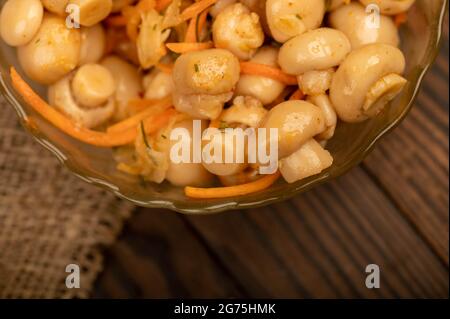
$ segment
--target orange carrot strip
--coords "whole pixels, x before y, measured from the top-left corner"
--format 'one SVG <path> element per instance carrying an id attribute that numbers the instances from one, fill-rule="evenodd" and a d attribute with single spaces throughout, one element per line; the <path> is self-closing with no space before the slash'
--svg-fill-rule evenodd
<path id="1" fill-rule="evenodd" d="M 171 4 L 172 0 L 157 0 L 156 4 L 155 9 L 159 12 L 163 11 L 165 9 Z"/>
<path id="2" fill-rule="evenodd" d="M 394 22 L 398 29 L 402 24 L 403 24 L 407 22 L 408 18 L 407 13 L 405 12 L 401 13 L 398 14 L 394 16 Z"/>
<path id="3" fill-rule="evenodd" d="M 141 22 L 141 18 L 139 14 L 135 14 L 129 18 L 126 26 L 127 32 L 128 37 L 133 41 L 136 41 L 139 33 L 139 25 Z"/>
<path id="4" fill-rule="evenodd" d="M 136 8 L 141 12 L 145 12 L 155 8 L 156 5 L 155 0 L 141 0 L 137 3 Z"/>
<path id="5" fill-rule="evenodd" d="M 139 31 L 139 26 L 141 22 L 141 14 L 151 10 L 155 8 L 155 4 L 154 0 L 140 0 L 136 6 L 128 6 L 123 9 L 122 14 L 126 17 L 127 21 L 126 27 L 128 36 L 131 40 L 136 41 Z"/>
<path id="6" fill-rule="evenodd" d="M 285 73 L 281 70 L 277 68 L 262 64 L 251 62 L 240 62 L 241 70 L 242 74 L 262 76 L 274 79 L 288 85 L 298 85 L 297 77 L 289 75 Z"/>
<path id="7" fill-rule="evenodd" d="M 190 6 L 185 9 L 181 14 L 181 19 L 182 21 L 186 21 L 193 18 L 209 7 L 215 4 L 218 0 L 201 0 L 197 2 L 196 2 Z"/>
<path id="8" fill-rule="evenodd" d="M 198 16 L 196 16 L 190 20 L 186 31 L 185 40 L 186 43 L 195 43 L 197 42 L 197 38 L 196 34 L 197 30 L 196 29 Z"/>
<path id="9" fill-rule="evenodd" d="M 209 11 L 209 9 L 203 11 L 198 18 L 198 23 L 196 31 L 198 38 L 197 40 L 200 41 L 200 38 L 201 32 L 204 28 L 206 24 Z"/>
<path id="10" fill-rule="evenodd" d="M 213 47 L 213 43 L 211 42 L 199 43 L 191 43 L 182 42 L 178 43 L 166 43 L 167 48 L 173 52 L 181 54 L 188 52 L 195 51 L 204 50 L 209 49 Z"/>
<path id="11" fill-rule="evenodd" d="M 210 188 L 205 188 L 185 187 L 185 196 L 196 199 L 211 199 L 226 198 L 245 195 L 254 193 L 266 189 L 275 183 L 281 175 L 279 171 L 276 173 L 271 175 L 267 175 L 253 182 L 235 186 L 224 187 Z"/>
<path id="12" fill-rule="evenodd" d="M 305 97 L 304 96 L 303 92 L 299 89 L 295 91 L 291 96 L 289 100 L 301 100 Z"/>
<path id="13" fill-rule="evenodd" d="M 155 133 L 168 124 L 171 119 L 172 118 L 177 115 L 177 111 L 173 108 L 169 108 L 160 114 L 153 116 L 149 117 L 143 121 L 146 134 L 149 135 Z M 136 127 L 133 127 L 133 130 L 136 130 Z"/>
<path id="14" fill-rule="evenodd" d="M 133 99 L 128 101 L 127 105 L 128 109 L 133 112 L 135 112 L 131 114 L 135 115 L 140 112 L 145 110 L 152 106 L 160 100 L 156 100 L 141 98 L 136 98 L 138 99 Z"/>
<path id="15" fill-rule="evenodd" d="M 141 121 L 151 116 L 155 115 L 155 113 L 162 112 L 164 111 L 172 105 L 172 101 L 171 97 L 169 97 L 164 99 L 157 102 L 149 103 L 148 107 L 142 111 L 126 119 L 107 128 L 107 132 L 110 133 L 125 131 L 131 128 L 135 127 L 140 124 Z"/>
<path id="16" fill-rule="evenodd" d="M 13 66 L 10 70 L 11 79 L 14 88 L 31 107 L 44 118 L 56 127 L 65 133 L 85 143 L 101 147 L 113 147 L 120 146 L 132 143 L 137 138 L 137 131 L 136 127 L 125 131 L 114 133 L 107 133 L 95 131 L 81 127 L 52 107 L 37 94 L 33 90 L 23 79 Z M 167 111 L 152 122 L 145 126 L 148 135 L 155 132 L 165 125 L 170 120 L 170 116 L 174 115 L 175 111 L 173 109 Z"/>
<path id="17" fill-rule="evenodd" d="M 200 15 L 196 16 L 190 20 L 186 33 L 185 40 L 185 42 L 192 43 L 198 42 L 199 40 L 199 35 L 200 33 L 203 29 L 206 23 L 208 12 L 208 10 L 204 10 Z"/>

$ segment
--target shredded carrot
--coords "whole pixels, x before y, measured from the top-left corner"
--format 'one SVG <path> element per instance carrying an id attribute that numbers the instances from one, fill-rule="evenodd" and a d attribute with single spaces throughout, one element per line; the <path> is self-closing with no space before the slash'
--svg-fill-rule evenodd
<path id="1" fill-rule="evenodd" d="M 128 111 L 129 109 L 130 114 L 135 115 L 145 110 L 150 107 L 152 107 L 156 102 L 157 104 L 158 100 L 147 99 L 143 98 L 139 98 L 135 99 L 132 99 L 128 101 L 127 105 Z"/>
<path id="2" fill-rule="evenodd" d="M 164 10 L 171 4 L 172 0 L 157 0 L 155 8 L 158 12 L 160 12 Z"/>
<path id="3" fill-rule="evenodd" d="M 262 64 L 251 62 L 240 62 L 241 70 L 242 74 L 262 76 L 274 79 L 288 85 L 298 85 L 297 77 L 289 75 L 285 73 L 281 70 L 277 68 Z"/>
<path id="4" fill-rule="evenodd" d="M 109 27 L 122 27 L 126 26 L 128 21 L 126 17 L 122 15 L 112 15 L 114 16 L 109 16 L 105 21 L 106 25 Z"/>
<path id="5" fill-rule="evenodd" d="M 218 0 L 200 0 L 185 9 L 181 14 L 181 21 L 186 21 L 195 17 L 196 16 L 200 15 L 200 13 L 209 7 L 215 4 Z"/>
<path id="6" fill-rule="evenodd" d="M 10 74 L 13 86 L 22 97 L 34 110 L 60 130 L 69 135 L 85 143 L 101 147 L 113 147 L 120 146 L 132 143 L 137 136 L 137 131 L 136 126 L 130 129 L 125 131 L 110 133 L 99 132 L 84 128 L 74 122 L 59 112 L 42 99 L 23 79 L 19 74 L 14 67 L 11 67 Z M 146 129 L 147 134 L 152 134 L 167 124 L 172 116 L 176 113 L 174 109 L 170 109 L 155 118 L 146 119 L 147 124 Z"/>
<path id="7" fill-rule="evenodd" d="M 140 124 L 140 122 L 149 117 L 162 112 L 169 108 L 172 104 L 172 99 L 169 97 L 159 101 L 154 101 L 141 99 L 139 103 L 146 103 L 147 107 L 140 112 L 126 119 L 107 128 L 107 132 L 109 133 L 125 131 L 131 128 L 135 127 Z M 133 103 L 133 101 L 130 102 Z"/>
<path id="8" fill-rule="evenodd" d="M 206 24 L 209 11 L 209 9 L 206 9 L 206 10 L 202 12 L 198 18 L 198 23 L 196 27 L 197 42 L 200 42 L 201 38 L 200 40 L 201 33 L 204 28 Z"/>
<path id="9" fill-rule="evenodd" d="M 172 73 L 174 65 L 172 64 L 158 63 L 156 66 L 159 70 L 165 73 L 170 74 Z"/>
<path id="10" fill-rule="evenodd" d="M 200 34 L 204 27 L 206 23 L 208 12 L 208 10 L 204 10 L 199 16 L 196 16 L 190 20 L 186 33 L 185 40 L 185 42 L 191 43 L 200 42 Z"/>
<path id="11" fill-rule="evenodd" d="M 139 33 L 139 25 L 141 22 L 141 18 L 140 14 L 137 13 L 129 17 L 128 20 L 126 27 L 128 36 L 132 41 L 136 41 Z"/>
<path id="12" fill-rule="evenodd" d="M 128 6 L 123 9 L 122 12 L 123 15 L 127 21 L 126 26 L 128 36 L 131 40 L 136 41 L 139 31 L 139 26 L 141 22 L 141 14 L 147 12 L 155 8 L 155 0 L 141 0 L 134 6 Z"/>
<path id="13" fill-rule="evenodd" d="M 408 18 L 407 13 L 405 12 L 401 13 L 398 14 L 394 16 L 394 22 L 398 29 L 402 24 L 403 24 L 407 22 Z"/>
<path id="14" fill-rule="evenodd" d="M 255 181 L 241 185 L 225 187 L 209 188 L 205 188 L 185 187 L 185 196 L 196 199 L 211 199 L 226 198 L 246 195 L 261 191 L 268 188 L 276 182 L 281 175 L 279 171 L 275 172 L 277 173 L 271 175 L 267 175 Z"/>
<path id="15" fill-rule="evenodd" d="M 170 122 L 171 119 L 178 114 L 176 110 L 175 109 L 171 107 L 171 108 L 167 109 L 163 112 L 154 116 L 151 116 L 145 119 L 143 122 L 146 134 L 150 135 L 157 132 L 158 131 Z M 136 130 L 137 126 L 132 128 L 132 130 Z"/>
<path id="16" fill-rule="evenodd" d="M 195 51 L 204 50 L 209 49 L 213 47 L 213 43 L 211 42 L 199 43 L 192 43 L 181 42 L 177 43 L 166 43 L 167 48 L 173 52 L 181 54 L 188 52 Z"/>
<path id="17" fill-rule="evenodd" d="M 196 30 L 198 15 L 190 20 L 186 31 L 185 40 L 186 43 L 196 43 L 197 36 L 196 35 Z"/>
<path id="18" fill-rule="evenodd" d="M 155 0 L 141 0 L 137 3 L 136 8 L 141 12 L 145 12 L 154 9 L 156 5 Z"/>
<path id="19" fill-rule="evenodd" d="M 304 96 L 303 92 L 299 89 L 297 90 L 291 95 L 290 100 L 301 100 L 305 97 Z"/>

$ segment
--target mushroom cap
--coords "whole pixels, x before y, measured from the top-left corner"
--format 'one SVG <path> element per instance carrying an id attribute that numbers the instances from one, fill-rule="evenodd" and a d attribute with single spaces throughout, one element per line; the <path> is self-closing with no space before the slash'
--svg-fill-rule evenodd
<path id="1" fill-rule="evenodd" d="M 273 38 L 277 41 L 283 43 L 296 36 L 310 30 L 318 28 L 322 23 L 326 8 L 325 4 L 325 0 L 298 0 L 294 1 L 290 0 L 267 0 L 266 5 L 266 11 L 267 21 Z"/>
<path id="2" fill-rule="evenodd" d="M 379 8 L 381 13 L 387 15 L 395 15 L 404 12 L 408 11 L 410 7 L 414 4 L 415 0 L 360 0 L 360 1 L 364 6 L 375 5 Z"/>
<path id="3" fill-rule="evenodd" d="M 293 75 L 300 75 L 308 71 L 317 70 L 325 70 L 338 65 L 342 62 L 351 50 L 351 45 L 346 35 L 341 31 L 329 28 L 319 28 L 302 34 L 291 39 L 282 46 L 279 53 L 278 62 L 284 72 Z"/>
<path id="4" fill-rule="evenodd" d="M 105 105 L 95 108 L 84 108 L 77 104 L 71 92 L 71 82 L 73 75 L 70 74 L 49 87 L 48 90 L 48 99 L 50 104 L 71 118 L 81 126 L 87 128 L 94 128 L 104 123 L 113 115 L 115 108 L 114 100 L 110 98 Z"/>
<path id="5" fill-rule="evenodd" d="M 175 163 L 171 160 L 169 160 L 169 166 L 166 175 L 166 179 L 175 186 L 185 187 L 183 186 L 205 187 L 210 185 L 213 180 L 213 175 L 206 170 L 201 163 L 195 163 L 191 157 L 191 163 Z M 188 139 L 192 156 L 193 146 L 193 119 L 189 119 L 178 123 L 174 125 L 173 129 L 181 128 L 186 130 L 187 135 L 182 138 Z M 206 127 L 206 122 L 202 120 L 201 125 L 202 132 Z M 174 146 L 177 141 L 170 140 L 170 150 Z"/>
<path id="6" fill-rule="evenodd" d="M 94 25 L 100 22 L 108 16 L 111 12 L 113 4 L 111 0 L 69 0 L 69 5 L 74 5 L 78 7 L 80 12 L 79 19 L 79 23 L 83 26 L 89 27 Z"/>
<path id="7" fill-rule="evenodd" d="M 374 43 L 380 43 L 389 44 L 395 46 L 399 46 L 400 40 L 398 29 L 395 25 L 393 19 L 384 15 L 380 15 L 379 24 L 375 28 L 371 23 L 373 18 L 369 15 L 361 4 L 356 2 L 349 3 L 351 4 L 343 6 L 332 12 L 329 16 L 329 21 L 331 26 L 345 33 L 350 41 L 353 49 L 356 49 L 367 44 Z"/>
<path id="8" fill-rule="evenodd" d="M 333 162 L 333 158 L 329 152 L 323 148 L 318 142 L 312 139 L 305 143 L 294 153 L 288 157 L 281 160 L 279 166 L 281 174 L 288 183 L 292 183 L 320 173 L 327 168 L 331 166 Z"/>
<path id="9" fill-rule="evenodd" d="M 292 101 L 287 101 L 280 104 L 271 109 L 262 123 L 261 128 L 269 129 L 273 128 L 278 130 L 278 142 L 279 158 L 283 158 L 298 150 L 303 143 L 325 130 L 325 120 L 324 115 L 320 108 L 313 104 L 305 101 L 297 100 Z M 266 132 L 267 137 L 270 132 Z"/>
<path id="10" fill-rule="evenodd" d="M 51 14 L 45 14 L 40 29 L 29 43 L 18 48 L 18 55 L 19 61 L 26 74 L 33 80 L 42 84 L 51 84 L 57 81 L 77 67 L 79 60 L 81 43 L 80 30 L 73 28 L 71 29 L 66 27 L 64 18 Z"/>
<path id="11" fill-rule="evenodd" d="M 182 94 L 208 94 L 213 95 L 226 93 L 232 91 L 238 81 L 240 74 L 240 69 L 239 60 L 229 51 L 221 49 L 206 50 L 186 53 L 180 56 L 176 61 L 174 66 L 173 75 L 176 91 Z"/>
<path id="12" fill-rule="evenodd" d="M 10 46 L 21 46 L 27 44 L 33 38 L 40 28 L 44 13 L 43 6 L 39 0 L 8 0 L 4 5 L 1 11 L 0 20 L 0 33 L 3 40 Z"/>
<path id="13" fill-rule="evenodd" d="M 142 91 L 143 93 L 142 81 L 141 77 L 136 67 L 122 59 L 113 55 L 105 57 L 100 64 L 107 68 L 113 75 L 116 85 L 115 101 L 116 103 L 116 112 L 114 115 L 114 120 L 121 120 L 129 116 L 127 106 L 129 100 L 139 98 Z"/>
<path id="14" fill-rule="evenodd" d="M 353 51 L 349 55 L 339 67 L 333 78 L 330 90 L 330 97 L 333 105 L 340 119 L 347 122 L 359 122 L 368 119 L 369 115 L 364 112 L 363 108 L 368 93 L 373 85 L 382 78 L 392 73 L 399 74 L 403 74 L 405 67 L 405 59 L 403 53 L 397 48 L 393 46 L 384 44 L 370 44 Z"/>
<path id="15" fill-rule="evenodd" d="M 239 79 L 236 89 L 236 95 L 251 96 L 258 99 L 265 105 L 272 103 L 282 93 L 286 86 L 282 82 L 269 78 L 263 76 L 242 74 Z M 274 67 L 278 67 L 278 49 L 268 46 L 262 48 L 252 57 L 251 62 L 262 64 Z"/>

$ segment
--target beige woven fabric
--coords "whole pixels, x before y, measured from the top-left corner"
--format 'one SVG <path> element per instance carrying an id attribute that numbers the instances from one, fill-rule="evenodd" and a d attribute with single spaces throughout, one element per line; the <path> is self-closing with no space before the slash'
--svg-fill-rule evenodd
<path id="1" fill-rule="evenodd" d="M 49 152 L 39 145 L 20 127 L 13 109 L 0 98 L 0 298 L 87 298 L 92 289 L 95 278 L 102 268 L 102 248 L 112 243 L 121 230 L 124 220 L 132 210 L 132 205 L 118 199 L 112 195 L 86 183 L 71 175 Z M 66 267 L 69 263 L 81 266 L 80 289 L 67 289 L 66 284 Z"/>

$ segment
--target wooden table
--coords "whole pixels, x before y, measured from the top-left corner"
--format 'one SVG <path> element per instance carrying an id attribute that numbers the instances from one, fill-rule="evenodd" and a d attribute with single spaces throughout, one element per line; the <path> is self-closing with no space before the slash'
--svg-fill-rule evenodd
<path id="1" fill-rule="evenodd" d="M 448 109 L 449 45 L 447 32 L 441 53 L 434 67 L 427 77 L 414 108 L 405 121 L 380 143 L 364 163 L 339 179 L 286 202 L 263 208 L 204 217 L 188 217 L 168 211 L 143 209 L 137 209 L 118 242 L 107 251 L 105 270 L 98 280 L 93 297 L 127 298 L 132 297 L 206 297 L 210 298 L 233 297 L 340 298 L 448 297 L 449 261 L 449 160 Z M 381 289 L 367 289 L 365 267 L 370 264 L 378 264 L 381 270 Z"/>

